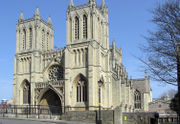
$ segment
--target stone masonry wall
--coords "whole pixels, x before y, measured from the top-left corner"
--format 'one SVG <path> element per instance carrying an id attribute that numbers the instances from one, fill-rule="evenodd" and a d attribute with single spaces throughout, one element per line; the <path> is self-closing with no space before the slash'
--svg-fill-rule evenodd
<path id="1" fill-rule="evenodd" d="M 155 124 L 155 113 L 147 113 L 143 112 L 145 113 L 123 113 L 123 118 L 122 116 L 123 122 L 123 124 Z"/>
<path id="2" fill-rule="evenodd" d="M 72 112 L 67 112 L 62 116 L 62 120 L 73 121 L 79 121 L 92 123 L 96 123 L 99 117 L 98 114 L 99 116 L 99 112 L 97 111 L 70 111 Z M 106 111 L 102 111 L 101 114 L 102 123 L 105 124 L 114 124 L 114 112 L 113 110 L 110 110 Z"/>

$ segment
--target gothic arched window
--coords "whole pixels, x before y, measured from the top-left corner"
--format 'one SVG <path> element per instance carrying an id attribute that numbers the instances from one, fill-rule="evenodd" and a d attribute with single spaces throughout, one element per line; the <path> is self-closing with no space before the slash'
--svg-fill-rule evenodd
<path id="1" fill-rule="evenodd" d="M 46 40 L 47 46 L 46 45 L 48 51 L 49 47 L 49 31 L 47 34 L 47 42 Z"/>
<path id="2" fill-rule="evenodd" d="M 135 109 L 141 109 L 141 94 L 137 89 L 134 93 L 134 103 Z"/>
<path id="3" fill-rule="evenodd" d="M 87 18 L 85 14 L 83 17 L 83 38 L 86 39 L 87 39 Z"/>
<path id="4" fill-rule="evenodd" d="M 42 41 L 41 46 L 42 44 L 42 49 L 44 49 L 45 36 L 45 32 L 43 28 L 42 33 Z"/>
<path id="5" fill-rule="evenodd" d="M 81 74 L 79 77 L 79 80 L 77 80 L 76 91 L 76 98 L 77 102 L 87 102 L 87 82 Z"/>
<path id="6" fill-rule="evenodd" d="M 79 19 L 76 15 L 75 20 L 75 39 L 78 40 L 79 38 Z"/>
<path id="7" fill-rule="evenodd" d="M 27 49 L 26 48 L 26 31 L 27 30 L 23 29 L 23 50 Z"/>
<path id="8" fill-rule="evenodd" d="M 32 28 L 29 28 L 29 49 L 33 48 L 32 47 Z"/>
<path id="9" fill-rule="evenodd" d="M 23 89 L 23 104 L 30 104 L 30 84 L 26 79 Z"/>
<path id="10" fill-rule="evenodd" d="M 77 102 L 80 102 L 81 100 L 81 86 L 79 82 L 77 85 Z"/>

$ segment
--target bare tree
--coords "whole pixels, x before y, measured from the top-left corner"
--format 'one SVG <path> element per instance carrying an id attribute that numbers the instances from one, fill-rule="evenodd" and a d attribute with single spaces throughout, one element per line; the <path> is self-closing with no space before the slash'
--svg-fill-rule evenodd
<path id="1" fill-rule="evenodd" d="M 177 86 L 177 56 L 176 47 L 179 42 L 180 44 L 180 0 L 172 0 L 160 5 L 152 11 L 153 15 L 154 15 L 152 21 L 157 26 L 156 31 L 149 31 L 149 37 L 145 37 L 147 44 L 141 46 L 141 50 L 146 54 L 146 58 L 144 59 L 140 59 L 146 66 L 147 71 L 149 72 L 151 76 L 154 80 L 163 82 Z"/>
<path id="2" fill-rule="evenodd" d="M 180 0 L 170 0 L 172 1 L 167 1 L 163 4 L 158 6 L 152 12 L 154 16 L 153 17 L 152 22 L 156 24 L 157 27 L 155 31 L 150 31 L 149 33 L 150 37 L 145 37 L 147 41 L 147 44 L 142 47 L 142 51 L 146 53 L 146 58 L 145 60 L 141 59 L 140 60 L 146 65 L 147 69 L 150 73 L 152 78 L 156 80 L 156 81 L 160 81 L 177 86 L 178 86 L 178 102 L 180 105 Z M 180 124 L 180 109 L 179 107 L 178 114 L 178 121 Z"/>

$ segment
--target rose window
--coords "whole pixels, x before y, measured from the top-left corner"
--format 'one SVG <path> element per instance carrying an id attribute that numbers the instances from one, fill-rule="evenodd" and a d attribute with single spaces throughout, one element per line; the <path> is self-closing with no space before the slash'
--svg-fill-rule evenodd
<path id="1" fill-rule="evenodd" d="M 63 68 L 59 66 L 55 65 L 56 66 L 52 66 L 49 70 L 49 80 L 54 81 L 58 81 L 62 79 L 63 79 Z"/>

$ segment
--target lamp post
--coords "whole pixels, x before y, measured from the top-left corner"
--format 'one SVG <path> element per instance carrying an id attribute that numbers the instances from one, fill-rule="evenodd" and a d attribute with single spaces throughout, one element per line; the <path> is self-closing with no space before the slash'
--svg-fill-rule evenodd
<path id="1" fill-rule="evenodd" d="M 104 82 L 100 79 L 98 82 L 99 90 L 99 117 L 98 124 L 102 124 L 101 115 L 101 87 L 103 83 Z"/>
<path id="2" fill-rule="evenodd" d="M 177 56 L 177 78 L 178 92 L 178 104 L 177 104 L 179 107 L 180 103 L 180 44 L 178 44 L 176 48 Z M 177 114 L 178 115 L 177 120 L 178 124 L 180 124 L 180 106 L 177 111 L 178 111 Z"/>

